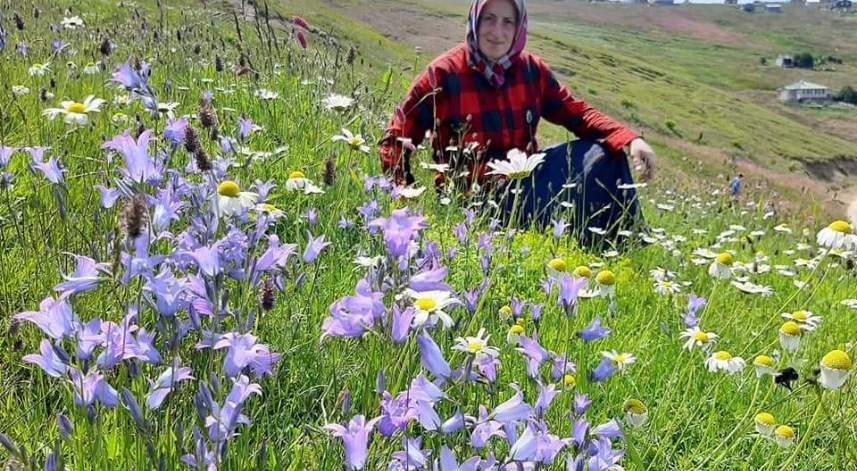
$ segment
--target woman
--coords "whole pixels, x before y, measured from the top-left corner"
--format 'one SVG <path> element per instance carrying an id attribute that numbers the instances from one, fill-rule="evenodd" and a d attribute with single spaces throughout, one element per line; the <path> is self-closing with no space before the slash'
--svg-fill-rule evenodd
<path id="1" fill-rule="evenodd" d="M 628 147 L 645 180 L 654 177 L 656 155 L 639 135 L 588 106 L 584 101 L 575 98 L 558 81 L 540 58 L 523 50 L 527 37 L 527 12 L 524 0 L 475 0 L 470 8 L 465 42 L 437 57 L 415 81 L 405 98 L 397 107 L 380 143 L 382 167 L 402 184 L 414 183 L 409 160 L 412 149 L 428 136 L 436 163 L 450 165 L 453 169 L 466 170 L 468 188 L 474 181 L 497 188 L 498 179 L 489 174 L 488 162 L 505 159 L 508 151 L 515 148 L 532 155 L 539 151 L 535 133 L 540 119 L 564 126 L 580 139 L 543 150 L 545 161 L 523 180 L 515 212 L 511 208 L 515 198 L 507 198 L 506 209 L 542 225 L 547 224 L 557 211 L 569 206 L 557 204 L 565 200 L 575 206 L 573 226 L 586 236 L 588 226 L 614 232 L 634 219 L 638 207 L 630 169 L 623 148 Z M 435 183 L 442 184 L 447 176 L 438 172 Z"/>

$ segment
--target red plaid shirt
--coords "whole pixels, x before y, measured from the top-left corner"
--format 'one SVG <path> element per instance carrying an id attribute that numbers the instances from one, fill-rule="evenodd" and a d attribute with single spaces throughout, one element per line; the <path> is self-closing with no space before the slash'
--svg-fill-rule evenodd
<path id="1" fill-rule="evenodd" d="M 546 64 L 537 56 L 523 52 L 513 60 L 513 65 L 506 73 L 504 85 L 498 89 L 491 85 L 479 72 L 468 65 L 469 53 L 464 43 L 437 57 L 416 80 L 404 99 L 397 107 L 378 146 L 384 171 L 393 173 L 397 181 L 411 183 L 410 150 L 399 138 L 409 139 L 414 146 L 429 138 L 435 162 L 448 164 L 459 170 L 464 164 L 472 177 L 483 183 L 488 161 L 505 158 L 506 151 L 515 148 L 537 153 L 536 131 L 540 118 L 565 127 L 580 139 L 598 140 L 612 153 L 617 154 L 639 135 L 590 107 L 587 103 L 574 97 L 557 80 Z M 467 153 L 447 149 L 454 147 L 465 148 L 472 147 L 474 151 Z M 438 174 L 435 182 L 441 182 L 444 175 Z"/>

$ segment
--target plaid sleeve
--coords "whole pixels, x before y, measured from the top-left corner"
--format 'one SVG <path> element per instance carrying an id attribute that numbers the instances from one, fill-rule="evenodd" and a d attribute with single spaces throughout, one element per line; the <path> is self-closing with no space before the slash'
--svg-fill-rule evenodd
<path id="1" fill-rule="evenodd" d="M 578 138 L 588 140 L 599 140 L 612 153 L 618 153 L 627 145 L 639 135 L 627 127 L 613 120 L 591 107 L 584 101 L 573 97 L 566 87 L 561 85 L 545 63 L 539 62 L 543 71 L 541 75 L 544 79 L 543 87 L 542 116 L 551 123 L 563 126 L 575 134 Z"/>
<path id="2" fill-rule="evenodd" d="M 434 119 L 436 102 L 439 95 L 437 87 L 436 68 L 429 67 L 414 81 L 405 97 L 395 110 L 380 142 L 378 148 L 381 158 L 382 167 L 385 173 L 392 173 L 397 182 L 413 183 L 413 177 L 410 170 L 410 157 L 411 151 L 398 138 L 410 139 L 413 146 L 419 145 L 424 139 L 427 130 L 431 129 Z M 432 99 L 433 94 L 436 98 Z"/>

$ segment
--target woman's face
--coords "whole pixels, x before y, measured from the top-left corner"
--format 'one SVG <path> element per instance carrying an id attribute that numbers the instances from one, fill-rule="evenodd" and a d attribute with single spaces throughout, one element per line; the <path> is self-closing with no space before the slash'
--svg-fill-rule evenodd
<path id="1" fill-rule="evenodd" d="M 490 0 L 482 10 L 477 33 L 479 50 L 488 59 L 494 61 L 500 58 L 510 50 L 514 40 L 517 27 L 517 15 L 515 6 L 511 0 Z"/>

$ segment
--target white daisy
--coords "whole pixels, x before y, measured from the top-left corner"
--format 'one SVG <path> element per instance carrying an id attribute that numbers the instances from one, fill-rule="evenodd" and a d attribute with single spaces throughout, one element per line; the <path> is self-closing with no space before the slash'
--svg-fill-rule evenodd
<path id="1" fill-rule="evenodd" d="M 792 230 L 785 224 L 781 223 L 773 228 L 774 231 L 779 233 L 790 234 L 792 233 Z"/>
<path id="2" fill-rule="evenodd" d="M 354 99 L 343 95 L 337 94 L 331 94 L 322 101 L 322 103 L 328 110 L 343 111 L 353 105 Z"/>
<path id="3" fill-rule="evenodd" d="M 253 95 L 260 99 L 268 101 L 269 100 L 277 100 L 280 96 L 278 92 L 269 90 L 262 88 L 255 90 Z"/>
<path id="4" fill-rule="evenodd" d="M 422 195 L 426 191 L 426 187 L 406 187 L 399 190 L 399 196 L 405 199 L 413 199 L 417 198 Z"/>
<path id="5" fill-rule="evenodd" d="M 506 337 L 507 343 L 513 346 L 521 346 L 520 337 L 524 334 L 525 330 L 523 326 L 516 323 L 511 326 L 508 332 Z"/>
<path id="6" fill-rule="evenodd" d="M 34 63 L 28 70 L 29 76 L 44 76 L 46 72 L 50 71 L 49 67 L 49 63 L 42 64 L 40 63 Z"/>
<path id="7" fill-rule="evenodd" d="M 12 94 L 17 97 L 26 95 L 30 93 L 30 89 L 28 87 L 21 85 L 14 85 L 16 86 L 12 86 L 11 91 L 12 89 Z"/>
<path id="8" fill-rule="evenodd" d="M 98 64 L 94 62 L 88 62 L 84 69 L 84 73 L 88 75 L 91 75 L 98 74 L 101 70 Z"/>
<path id="9" fill-rule="evenodd" d="M 756 431 L 761 435 L 766 437 L 770 437 L 774 432 L 775 427 L 776 423 L 774 416 L 769 413 L 763 412 L 756 415 L 754 420 L 755 424 Z"/>
<path id="10" fill-rule="evenodd" d="M 774 433 L 776 442 L 779 446 L 783 448 L 787 448 L 792 445 L 795 439 L 796 435 L 794 430 L 792 427 L 785 425 L 781 425 L 775 429 Z"/>
<path id="11" fill-rule="evenodd" d="M 71 17 L 65 17 L 61 22 L 62 26 L 67 29 L 75 29 L 78 27 L 83 27 L 84 23 L 82 19 L 78 16 L 73 16 Z"/>
<path id="12" fill-rule="evenodd" d="M 425 291 L 416 291 L 409 288 L 403 292 L 403 296 L 412 299 L 416 313 L 412 324 L 417 328 L 422 327 L 430 318 L 441 322 L 444 328 L 449 328 L 453 326 L 454 322 L 450 315 L 445 312 L 444 309 L 461 304 L 456 298 L 452 297 L 450 292 L 441 290 Z"/>
<path id="13" fill-rule="evenodd" d="M 708 274 L 719 279 L 727 279 L 731 277 L 733 270 L 734 258 L 732 254 L 728 252 L 723 252 L 716 256 L 715 260 L 710 264 Z"/>
<path id="14" fill-rule="evenodd" d="M 648 416 L 648 409 L 642 402 L 636 399 L 630 399 L 624 403 L 625 417 L 629 425 L 638 428 L 644 425 Z"/>
<path id="15" fill-rule="evenodd" d="M 712 332 L 704 332 L 698 327 L 693 327 L 686 330 L 680 334 L 680 338 L 686 338 L 688 339 L 683 346 L 684 349 L 691 350 L 695 347 L 708 351 L 720 336 Z"/>
<path id="16" fill-rule="evenodd" d="M 93 97 L 95 95 L 90 95 L 82 103 L 69 100 L 61 102 L 62 108 L 49 108 L 44 110 L 42 114 L 49 117 L 52 120 L 61 114 L 65 115 L 64 122 L 70 124 L 86 125 L 88 122 L 88 113 L 100 112 L 100 108 L 105 102 L 105 100 Z"/>
<path id="17" fill-rule="evenodd" d="M 796 322 L 788 321 L 783 323 L 779 330 L 779 337 L 781 345 L 786 351 L 795 351 L 799 349 L 802 331 Z"/>
<path id="18" fill-rule="evenodd" d="M 814 331 L 823 319 L 821 316 L 814 315 L 811 311 L 799 310 L 794 312 L 781 314 L 782 317 L 796 322 L 800 326 L 801 330 L 808 331 Z"/>
<path id="19" fill-rule="evenodd" d="M 331 142 L 343 141 L 347 143 L 352 149 L 366 153 L 370 153 L 370 149 L 369 146 L 365 145 L 365 139 L 359 134 L 352 134 L 350 130 L 343 128 L 342 129 L 343 134 L 334 136 Z"/>
<path id="20" fill-rule="evenodd" d="M 835 390 L 839 389 L 847 380 L 852 373 L 852 363 L 850 358 L 846 352 L 841 350 L 833 350 L 825 355 L 820 363 L 820 371 L 819 383 L 824 387 L 828 389 Z"/>
<path id="21" fill-rule="evenodd" d="M 289 175 L 285 184 L 286 189 L 289 191 L 303 190 L 307 184 L 313 183 L 308 179 L 307 179 L 304 173 L 300 171 L 292 171 Z"/>
<path id="22" fill-rule="evenodd" d="M 774 361 L 771 357 L 764 355 L 759 355 L 754 359 L 753 363 L 755 370 L 757 378 L 760 378 L 766 375 L 774 375 L 776 372 Z"/>
<path id="23" fill-rule="evenodd" d="M 452 346 L 452 350 L 456 350 L 475 355 L 477 358 L 490 357 L 495 358 L 499 356 L 499 351 L 496 347 L 488 346 L 488 340 L 490 339 L 490 335 L 485 335 L 485 329 L 481 327 L 476 336 L 459 337 L 455 339 L 456 345 Z"/>
<path id="24" fill-rule="evenodd" d="M 732 281 L 732 285 L 741 291 L 750 294 L 756 294 L 760 295 L 764 297 L 770 296 L 774 292 L 770 286 L 757 285 L 748 281 Z"/>
<path id="25" fill-rule="evenodd" d="M 836 220 L 828 226 L 820 231 L 817 236 L 817 244 L 828 248 L 850 250 L 857 248 L 857 238 L 854 234 L 853 228 L 851 224 L 842 220 Z"/>
<path id="26" fill-rule="evenodd" d="M 620 370 L 631 364 L 632 364 L 636 361 L 636 357 L 630 353 L 625 353 L 619 354 L 615 349 L 610 351 L 602 351 L 601 354 L 603 358 L 608 359 L 612 361 L 614 366 Z"/>
<path id="27" fill-rule="evenodd" d="M 657 293 L 662 295 L 679 293 L 681 290 L 681 285 L 677 283 L 667 280 L 659 280 L 654 283 L 654 288 Z"/>
<path id="28" fill-rule="evenodd" d="M 217 188 L 216 205 L 218 216 L 234 216 L 242 213 L 256 204 L 258 198 L 258 194 L 250 192 L 242 192 L 237 184 L 233 181 L 226 180 L 220 183 Z"/>
<path id="29" fill-rule="evenodd" d="M 487 175 L 503 175 L 510 179 L 522 179 L 530 175 L 535 168 L 544 161 L 545 154 L 541 153 L 533 154 L 528 157 L 525 152 L 518 149 L 512 149 L 507 152 L 506 160 L 493 160 L 486 165 L 493 170 Z"/>
<path id="30" fill-rule="evenodd" d="M 710 372 L 725 371 L 731 374 L 741 373 L 746 365 L 744 360 L 739 357 L 733 357 L 728 351 L 719 351 L 714 353 L 705 360 L 705 364 Z"/>
<path id="31" fill-rule="evenodd" d="M 432 170 L 439 173 L 447 173 L 450 169 L 450 165 L 446 163 L 434 163 L 420 162 L 420 167 L 427 170 Z"/>
<path id="32" fill-rule="evenodd" d="M 270 215 L 273 220 L 277 220 L 285 217 L 285 213 L 281 210 L 277 208 L 273 205 L 268 203 L 262 203 L 255 206 L 257 212 Z"/>

